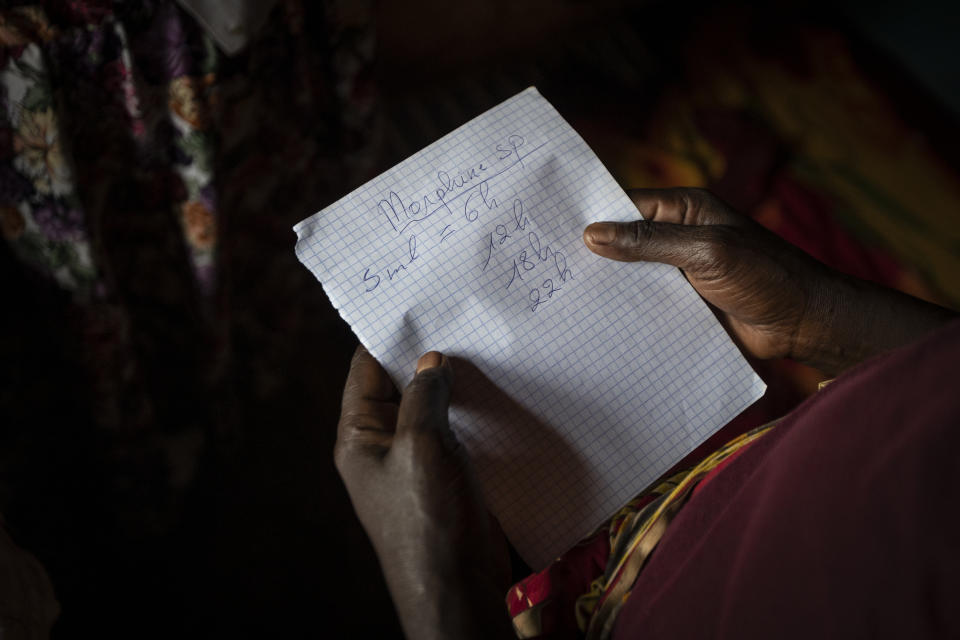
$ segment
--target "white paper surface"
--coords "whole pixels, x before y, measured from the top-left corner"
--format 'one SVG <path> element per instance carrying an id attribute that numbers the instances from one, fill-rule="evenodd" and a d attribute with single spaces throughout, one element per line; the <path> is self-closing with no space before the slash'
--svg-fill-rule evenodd
<path id="1" fill-rule="evenodd" d="M 319 278 L 333 304 L 402 390 L 411 378 L 419 355 L 434 348 L 453 358 L 455 377 L 451 423 L 474 461 L 489 506 L 524 559 L 537 571 L 572 545 L 693 448 L 763 394 L 765 388 L 696 293 L 675 268 L 663 265 L 613 262 L 592 254 L 582 243 L 582 229 L 591 221 L 637 219 L 638 211 L 581 138 L 533 87 L 478 117 L 296 226 L 298 258 Z"/>

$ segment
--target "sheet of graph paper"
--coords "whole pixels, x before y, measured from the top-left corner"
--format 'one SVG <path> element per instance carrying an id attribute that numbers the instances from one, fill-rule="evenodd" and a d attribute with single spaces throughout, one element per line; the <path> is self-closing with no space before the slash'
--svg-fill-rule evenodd
<path id="1" fill-rule="evenodd" d="M 583 140 L 533 87 L 483 114 L 296 226 L 298 258 L 318 277 L 330 299 L 369 351 L 383 364 L 400 390 L 409 382 L 420 354 L 437 349 L 452 358 L 455 377 L 451 424 L 473 459 L 487 502 L 520 554 L 535 570 L 544 567 L 692 449 L 762 395 L 765 388 L 697 294 L 674 267 L 655 264 L 620 263 L 603 259 L 584 248 L 581 230 L 591 221 L 637 219 L 638 211 Z"/>

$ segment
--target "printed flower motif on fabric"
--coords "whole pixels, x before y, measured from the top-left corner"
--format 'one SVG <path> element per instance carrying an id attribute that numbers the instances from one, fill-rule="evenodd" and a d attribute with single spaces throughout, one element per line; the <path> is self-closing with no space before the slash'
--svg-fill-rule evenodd
<path id="1" fill-rule="evenodd" d="M 0 74 L 0 83 L 3 87 L 2 106 L 6 121 L 0 135 L 0 227 L 13 248 L 25 261 L 48 273 L 64 287 L 80 292 L 90 290 L 95 278 L 84 217 L 73 187 L 73 176 L 62 145 L 60 125 L 54 106 L 48 71 L 39 45 L 32 43 L 21 45 L 23 32 L 9 26 L 8 15 L 0 21 L 0 36 L 3 40 L 6 60 Z"/>

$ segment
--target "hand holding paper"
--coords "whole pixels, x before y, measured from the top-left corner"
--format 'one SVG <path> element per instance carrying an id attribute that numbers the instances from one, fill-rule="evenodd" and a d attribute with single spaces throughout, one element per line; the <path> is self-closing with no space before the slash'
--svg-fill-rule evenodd
<path id="1" fill-rule="evenodd" d="M 819 286 L 830 280 L 826 267 L 751 219 L 734 211 L 707 190 L 679 188 L 675 189 L 635 189 L 628 193 L 640 211 L 649 212 L 648 218 L 626 223 L 593 223 L 585 230 L 584 239 L 590 249 L 607 258 L 629 262 L 649 261 L 665 263 L 681 268 L 691 285 L 720 312 L 723 321 L 749 355 L 762 359 L 791 357 L 803 360 L 804 354 L 797 339 L 812 332 L 804 330 L 803 321 Z"/>
<path id="2" fill-rule="evenodd" d="M 487 503 L 522 556 L 536 569 L 544 566 L 672 464 L 761 395 L 764 388 L 703 302 L 674 267 L 658 264 L 625 265 L 594 256 L 581 242 L 582 227 L 594 220 L 635 220 L 637 210 L 582 140 L 534 89 L 528 89 L 453 132 L 296 227 L 298 256 L 322 282 L 329 298 L 401 389 L 420 354 L 435 349 L 450 357 L 456 379 L 450 422 L 473 461 Z"/>

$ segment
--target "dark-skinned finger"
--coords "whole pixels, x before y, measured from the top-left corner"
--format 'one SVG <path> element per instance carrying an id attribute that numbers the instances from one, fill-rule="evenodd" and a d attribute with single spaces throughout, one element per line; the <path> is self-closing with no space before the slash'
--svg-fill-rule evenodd
<path id="1" fill-rule="evenodd" d="M 722 267 L 720 263 L 729 252 L 729 248 L 736 240 L 737 230 L 724 226 L 688 226 L 641 220 L 630 222 L 600 222 L 589 225 L 583 235 L 585 243 L 590 250 L 606 258 L 627 262 L 644 261 L 666 263 L 703 277 Z"/>
<path id="2" fill-rule="evenodd" d="M 365 469 L 369 464 L 381 461 L 390 450 L 392 446 L 395 434 L 381 429 L 349 428 L 344 430 L 343 434 L 337 441 L 334 448 L 334 463 L 341 475 L 345 477 L 355 469 Z"/>
<path id="3" fill-rule="evenodd" d="M 350 488 L 364 483 L 366 478 L 370 477 L 372 468 L 381 462 L 391 449 L 395 435 L 394 428 L 399 407 L 396 403 L 385 401 L 365 401 L 363 405 L 343 412 L 338 425 L 338 433 L 333 453 L 335 466 Z"/>
<path id="4" fill-rule="evenodd" d="M 397 422 L 397 434 L 400 435 L 437 430 L 442 433 L 449 431 L 448 414 L 452 382 L 452 372 L 448 360 L 438 352 L 433 351 L 423 355 L 418 362 L 416 374 L 402 395 Z"/>
<path id="5" fill-rule="evenodd" d="M 394 434 L 399 408 L 399 404 L 392 402 L 380 402 L 370 401 L 358 410 L 341 414 L 338 440 L 362 443 L 368 441 L 372 443 L 389 443 Z"/>
<path id="6" fill-rule="evenodd" d="M 687 188 L 682 187 L 663 189 L 631 189 L 626 192 L 646 220 L 687 225 L 706 225 L 721 224 L 739 226 L 745 219 L 708 191 L 700 188 Z"/>
<path id="7" fill-rule="evenodd" d="M 391 432 L 395 424 L 394 420 L 389 420 L 388 410 L 383 405 L 395 404 L 396 391 L 387 373 L 366 349 L 361 344 L 355 352 L 345 386 L 343 396 L 340 421 L 338 427 L 338 441 L 343 439 L 353 430 L 361 428 L 376 428 Z M 370 421 L 378 418 L 384 421 L 377 423 Z"/>

